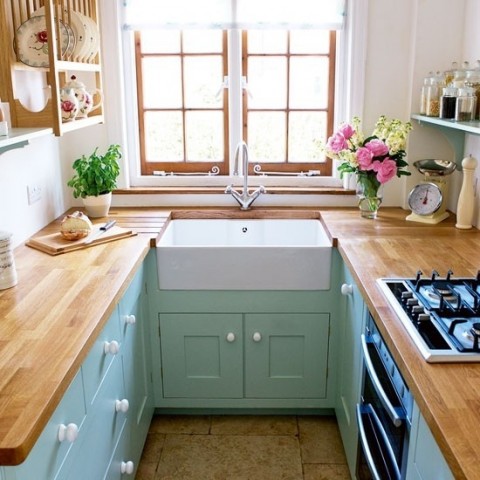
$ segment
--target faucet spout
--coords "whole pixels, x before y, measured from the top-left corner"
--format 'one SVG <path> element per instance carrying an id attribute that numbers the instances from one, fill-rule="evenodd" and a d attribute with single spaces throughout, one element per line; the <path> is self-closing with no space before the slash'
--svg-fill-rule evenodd
<path id="1" fill-rule="evenodd" d="M 234 176 L 238 175 L 238 166 L 240 154 L 242 155 L 243 188 L 242 193 L 234 189 L 232 185 L 227 186 L 225 193 L 230 193 L 239 204 L 241 209 L 242 210 L 248 210 L 256 199 L 263 193 L 267 192 L 263 186 L 260 186 L 250 194 L 248 188 L 248 167 L 249 163 L 248 148 L 247 144 L 242 140 L 237 146 L 235 154 L 234 173 L 233 171 Z"/>

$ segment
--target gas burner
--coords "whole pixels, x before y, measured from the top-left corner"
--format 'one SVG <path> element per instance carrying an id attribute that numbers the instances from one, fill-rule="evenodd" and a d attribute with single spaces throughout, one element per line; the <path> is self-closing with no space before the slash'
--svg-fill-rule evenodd
<path id="1" fill-rule="evenodd" d="M 455 295 L 453 295 L 451 290 L 449 289 L 440 289 L 436 288 L 435 291 L 433 289 L 434 287 L 430 288 L 425 288 L 425 290 L 426 296 L 433 300 L 438 301 L 440 301 L 441 296 L 442 297 L 448 301 L 452 301 L 456 299 Z"/>
<path id="2" fill-rule="evenodd" d="M 480 322 L 476 322 L 472 324 L 471 332 L 473 335 L 480 336 Z"/>

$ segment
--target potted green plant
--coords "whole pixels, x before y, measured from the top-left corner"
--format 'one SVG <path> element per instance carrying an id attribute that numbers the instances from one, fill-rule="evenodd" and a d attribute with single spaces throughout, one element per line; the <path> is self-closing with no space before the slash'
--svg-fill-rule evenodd
<path id="1" fill-rule="evenodd" d="M 120 172 L 120 167 L 118 162 L 122 155 L 119 145 L 111 144 L 104 155 L 97 154 L 98 146 L 91 155 L 87 157 L 83 155 L 79 158 L 75 160 L 72 166 L 76 173 L 67 183 L 68 186 L 73 188 L 73 194 L 74 198 L 82 198 L 88 216 L 96 217 L 107 216 L 111 203 L 111 191 L 116 188 L 116 181 Z"/>

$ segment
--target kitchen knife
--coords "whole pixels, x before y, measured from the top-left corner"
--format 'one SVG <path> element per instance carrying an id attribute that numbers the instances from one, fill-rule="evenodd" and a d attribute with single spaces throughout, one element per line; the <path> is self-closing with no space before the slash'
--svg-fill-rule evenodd
<path id="1" fill-rule="evenodd" d="M 97 230 L 92 233 L 85 241 L 84 243 L 86 244 L 90 244 L 91 243 L 107 231 L 116 224 L 116 220 L 113 220 L 108 222 Z"/>

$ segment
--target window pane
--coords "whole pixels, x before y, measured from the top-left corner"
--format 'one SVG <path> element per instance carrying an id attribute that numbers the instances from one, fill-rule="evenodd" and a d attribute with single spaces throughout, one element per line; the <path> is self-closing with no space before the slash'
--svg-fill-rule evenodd
<path id="1" fill-rule="evenodd" d="M 221 30 L 187 30 L 183 32 L 183 51 L 186 53 L 221 53 L 223 50 L 223 36 Z"/>
<path id="2" fill-rule="evenodd" d="M 155 57 L 151 58 L 143 58 L 142 64 L 143 70 L 143 95 L 145 108 L 182 108 L 181 76 L 181 67 L 180 58 L 176 57 L 163 57 L 159 58 Z"/>
<path id="3" fill-rule="evenodd" d="M 328 60 L 323 57 L 292 57 L 290 67 L 290 108 L 327 109 L 328 101 Z"/>
<path id="4" fill-rule="evenodd" d="M 325 112 L 291 112 L 289 118 L 289 162 L 321 162 L 326 159 L 321 151 L 320 144 L 326 142 L 327 116 Z"/>
<path id="5" fill-rule="evenodd" d="M 143 53 L 180 53 L 180 32 L 175 30 L 146 30 L 141 32 L 141 48 Z"/>
<path id="6" fill-rule="evenodd" d="M 223 112 L 213 111 L 214 112 L 205 111 L 200 112 L 187 112 L 186 117 L 186 135 L 187 157 L 188 161 L 220 161 L 224 159 L 223 142 Z"/>
<path id="7" fill-rule="evenodd" d="M 148 162 L 159 161 L 183 161 L 183 141 L 182 116 L 181 112 L 146 112 L 144 117 L 145 125 L 145 139 L 146 159 Z"/>
<path id="8" fill-rule="evenodd" d="M 278 54 L 283 54 L 287 53 L 287 44 L 288 32 L 283 30 L 282 31 L 268 30 L 249 30 L 248 35 L 248 53 L 251 54 L 261 53 Z"/>
<path id="9" fill-rule="evenodd" d="M 248 115 L 248 141 L 249 145 L 250 161 L 255 162 L 285 162 L 286 158 L 286 116 L 284 112 L 250 112 Z"/>
<path id="10" fill-rule="evenodd" d="M 248 100 L 248 104 L 250 109 L 271 108 L 286 108 L 287 102 L 287 62 L 285 57 L 250 57 L 248 61 L 248 88 L 251 95 Z"/>
<path id="11" fill-rule="evenodd" d="M 330 36 L 330 31 L 310 30 L 297 30 L 291 32 L 290 41 L 290 53 L 294 54 L 303 53 L 316 53 L 329 54 Z"/>
<path id="12" fill-rule="evenodd" d="M 185 88 L 185 108 L 221 108 L 223 103 L 223 95 L 216 95 L 223 90 L 222 86 L 223 78 L 222 56 L 200 56 L 198 57 L 185 57 L 184 64 Z"/>

